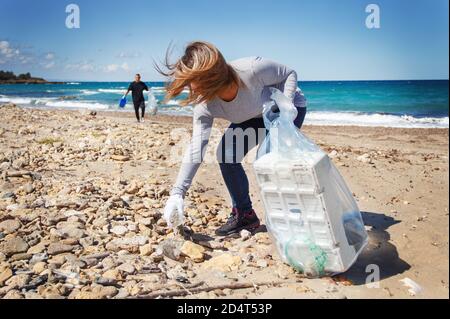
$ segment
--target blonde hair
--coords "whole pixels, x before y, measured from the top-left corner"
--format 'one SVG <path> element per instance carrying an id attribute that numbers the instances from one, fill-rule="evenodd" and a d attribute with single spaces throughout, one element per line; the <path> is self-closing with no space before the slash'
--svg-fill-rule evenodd
<path id="1" fill-rule="evenodd" d="M 210 101 L 215 98 L 220 91 L 234 83 L 239 86 L 240 82 L 239 76 L 232 66 L 227 64 L 222 54 L 213 44 L 202 41 L 196 41 L 188 44 L 182 57 L 172 64 L 168 61 L 171 51 L 171 46 L 167 50 L 163 65 L 168 71 L 164 71 L 155 63 L 156 70 L 161 74 L 172 79 L 166 87 L 166 101 L 181 94 L 185 87 L 189 87 L 189 94 L 187 99 L 181 101 L 180 105 L 197 104 Z M 195 82 L 196 86 L 195 90 L 191 90 L 191 82 Z"/>

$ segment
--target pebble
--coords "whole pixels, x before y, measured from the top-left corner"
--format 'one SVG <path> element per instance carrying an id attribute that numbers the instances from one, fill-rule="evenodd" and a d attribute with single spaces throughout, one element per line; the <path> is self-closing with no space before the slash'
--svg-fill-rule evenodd
<path id="1" fill-rule="evenodd" d="M 5 255 L 10 256 L 14 254 L 25 252 L 27 251 L 29 247 L 27 243 L 20 237 L 14 237 L 6 239 L 2 242 L 0 242 L 0 251 L 4 253 Z"/>
<path id="2" fill-rule="evenodd" d="M 240 235 L 241 239 L 245 241 L 246 240 L 247 240 L 252 236 L 251 232 L 245 229 L 243 229 L 242 231 L 241 229 Z"/>
<path id="3" fill-rule="evenodd" d="M 66 252 L 70 252 L 76 248 L 74 246 L 60 243 L 53 243 L 49 245 L 47 249 L 47 253 L 50 255 L 56 255 L 61 254 Z"/>
<path id="4" fill-rule="evenodd" d="M 180 251 L 182 255 L 186 256 L 195 262 L 202 262 L 204 259 L 205 248 L 204 247 L 194 243 L 190 241 L 185 241 L 182 246 L 181 245 Z"/>
<path id="5" fill-rule="evenodd" d="M 127 233 L 128 232 L 128 228 L 124 226 L 119 225 L 117 226 L 113 226 L 115 227 L 111 228 L 110 232 L 118 236 L 121 236 Z"/>
<path id="6" fill-rule="evenodd" d="M 227 272 L 238 269 L 242 262 L 241 257 L 232 255 L 233 254 L 226 253 L 211 258 L 203 263 L 202 262 L 202 267 L 205 269 L 209 269 L 218 270 L 223 272 Z"/>
<path id="7" fill-rule="evenodd" d="M 5 220 L 1 222 L 0 223 L 0 231 L 6 234 L 8 234 L 16 232 L 21 226 L 20 222 L 18 220 L 14 219 L 8 219 L 10 220 Z"/>

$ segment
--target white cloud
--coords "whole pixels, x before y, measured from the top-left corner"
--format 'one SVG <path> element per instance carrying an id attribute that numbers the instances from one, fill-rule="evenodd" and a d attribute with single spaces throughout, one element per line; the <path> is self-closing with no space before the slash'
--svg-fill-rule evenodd
<path id="1" fill-rule="evenodd" d="M 45 69 L 49 69 L 54 67 L 55 66 L 55 62 L 53 61 L 52 61 L 48 63 L 44 63 L 43 66 Z"/>
<path id="2" fill-rule="evenodd" d="M 0 64 L 11 63 L 15 64 L 13 63 L 27 64 L 33 61 L 33 55 L 29 54 L 25 54 L 21 52 L 18 48 L 11 45 L 10 42 L 6 41 L 7 40 L 3 40 L 1 41 L 0 42 L 0 61 L 2 61 Z"/>
<path id="3" fill-rule="evenodd" d="M 0 54 L 4 57 L 9 59 L 19 55 L 20 53 L 20 51 L 19 50 L 12 47 L 8 41 L 0 41 Z"/>
<path id="4" fill-rule="evenodd" d="M 140 53 L 136 52 L 121 52 L 116 56 L 119 58 L 136 58 L 140 57 Z"/>
<path id="5" fill-rule="evenodd" d="M 86 72 L 92 72 L 96 70 L 96 68 L 92 63 L 85 61 L 81 62 L 72 64 L 67 64 L 65 67 L 66 69 L 71 70 L 76 70 Z"/>
<path id="6" fill-rule="evenodd" d="M 46 60 L 53 60 L 55 58 L 55 54 L 51 52 L 50 52 L 46 54 L 45 57 Z"/>
<path id="7" fill-rule="evenodd" d="M 105 66 L 104 71 L 110 73 L 120 71 L 129 71 L 130 69 L 127 63 L 124 63 L 120 65 L 116 64 L 112 64 Z"/>

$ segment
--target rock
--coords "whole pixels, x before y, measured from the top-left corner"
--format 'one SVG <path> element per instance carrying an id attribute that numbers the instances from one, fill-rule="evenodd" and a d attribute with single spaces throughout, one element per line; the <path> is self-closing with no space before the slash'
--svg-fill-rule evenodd
<path id="1" fill-rule="evenodd" d="M 19 274 L 14 276 L 13 276 L 6 281 L 5 284 L 11 288 L 14 289 L 19 289 L 26 285 L 30 280 L 30 275 L 26 274 Z"/>
<path id="2" fill-rule="evenodd" d="M 63 244 L 61 243 L 51 243 L 47 249 L 47 253 L 50 255 L 57 255 L 62 253 L 69 252 L 73 251 L 75 248 L 75 246 Z"/>
<path id="3" fill-rule="evenodd" d="M 183 242 L 179 240 L 171 239 L 166 239 L 159 244 L 156 252 L 157 254 L 161 254 L 171 259 L 175 260 L 179 260 L 181 255 L 181 247 L 183 244 Z"/>
<path id="4" fill-rule="evenodd" d="M 93 289 L 91 290 L 81 291 L 74 296 L 75 299 L 105 299 L 113 297 L 118 293 L 118 289 L 116 287 L 110 286 L 96 286 L 91 288 Z"/>
<path id="5" fill-rule="evenodd" d="M 243 229 L 242 231 L 241 229 L 240 235 L 241 239 L 245 241 L 246 240 L 250 238 L 252 234 L 251 233 L 251 232 L 245 229 Z"/>
<path id="6" fill-rule="evenodd" d="M 338 157 L 339 154 L 338 153 L 336 150 L 332 150 L 328 155 L 329 157 L 333 159 L 334 158 Z"/>
<path id="7" fill-rule="evenodd" d="M 114 161 L 119 161 L 123 162 L 131 160 L 129 156 L 121 155 L 111 155 L 111 159 L 116 160 Z"/>
<path id="8" fill-rule="evenodd" d="M 0 244 L 0 251 L 4 253 L 5 255 L 10 256 L 14 254 L 19 253 L 25 252 L 27 251 L 29 247 L 27 243 L 20 237 L 11 237 L 13 238 L 6 239 L 2 242 Z"/>
<path id="9" fill-rule="evenodd" d="M 134 253 L 139 251 L 139 247 L 146 244 L 148 242 L 148 238 L 143 236 L 137 235 L 137 236 L 122 238 L 116 238 L 111 241 L 106 245 L 106 249 L 109 250 L 114 251 L 118 251 L 122 249 L 127 250 Z"/>
<path id="10" fill-rule="evenodd" d="M 117 269 L 118 270 L 125 273 L 132 274 L 134 273 L 136 269 L 135 268 L 134 266 L 128 263 L 123 263 L 125 264 L 121 264 Z"/>
<path id="11" fill-rule="evenodd" d="M 17 290 L 11 290 L 2 298 L 7 299 L 23 299 L 23 295 Z"/>
<path id="12" fill-rule="evenodd" d="M 204 256 L 205 248 L 201 246 L 190 241 L 185 241 L 182 246 L 181 245 L 180 251 L 184 256 L 188 257 L 195 262 L 201 262 L 204 260 Z"/>
<path id="13" fill-rule="evenodd" d="M 266 268 L 268 266 L 268 262 L 267 261 L 263 259 L 259 259 L 258 261 L 257 259 L 256 265 L 261 268 Z"/>
<path id="14" fill-rule="evenodd" d="M 97 277 L 99 278 L 95 279 L 95 283 L 96 283 L 100 285 L 107 286 L 117 286 L 118 284 L 117 280 L 115 279 L 108 278 L 102 277 Z"/>
<path id="15" fill-rule="evenodd" d="M 14 219 L 8 219 L 10 220 L 6 220 L 0 223 L 0 231 L 5 233 L 8 234 L 16 232 L 21 226 L 20 222 L 18 220 Z"/>
<path id="16" fill-rule="evenodd" d="M 147 244 L 140 247 L 139 246 L 140 255 L 143 256 L 148 256 L 152 254 L 154 250 L 152 244 Z"/>
<path id="17" fill-rule="evenodd" d="M 127 233 L 128 232 L 128 228 L 124 226 L 120 225 L 116 226 L 115 226 L 109 231 L 112 233 L 118 236 L 121 236 Z"/>
<path id="18" fill-rule="evenodd" d="M 32 183 L 27 183 L 23 188 L 26 194 L 30 194 L 34 192 L 35 189 Z"/>
<path id="19" fill-rule="evenodd" d="M 37 262 L 32 268 L 32 269 L 35 274 L 39 274 L 43 272 L 46 268 L 46 265 L 48 265 L 44 262 Z"/>
<path id="20" fill-rule="evenodd" d="M 368 153 L 366 153 L 357 157 L 357 160 L 364 163 L 371 163 L 369 164 L 373 163 L 372 159 Z"/>
<path id="21" fill-rule="evenodd" d="M 15 261 L 27 260 L 31 258 L 32 256 L 32 254 L 26 253 L 19 253 L 11 256 L 9 260 L 12 262 Z"/>
<path id="22" fill-rule="evenodd" d="M 3 286 L 6 281 L 13 276 L 13 273 L 11 269 L 9 268 L 7 268 L 1 272 L 0 273 L 0 286 Z"/>
<path id="23" fill-rule="evenodd" d="M 85 232 L 82 228 L 83 226 L 81 223 L 77 222 L 72 222 L 66 221 L 68 222 L 62 222 L 58 223 L 57 228 L 57 233 L 60 237 L 65 238 L 71 238 L 80 239 L 85 236 Z"/>
<path id="24" fill-rule="evenodd" d="M 118 269 L 111 269 L 109 270 L 108 270 L 102 274 L 102 277 L 106 279 L 115 280 L 121 280 L 122 278 Z"/>
<path id="25" fill-rule="evenodd" d="M 232 254 L 226 253 L 224 254 L 213 257 L 202 264 L 203 268 L 208 269 L 212 269 L 227 272 L 238 269 L 242 262 L 241 258 L 238 256 L 233 256 Z"/>

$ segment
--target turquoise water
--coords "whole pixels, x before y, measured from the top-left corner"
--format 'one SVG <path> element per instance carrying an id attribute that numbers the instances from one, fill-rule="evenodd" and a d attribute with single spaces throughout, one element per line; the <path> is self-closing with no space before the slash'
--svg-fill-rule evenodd
<path id="1" fill-rule="evenodd" d="M 353 81 L 301 82 L 299 84 L 308 100 L 308 113 L 304 124 L 316 125 L 350 125 L 373 126 L 412 127 L 448 127 L 449 99 L 448 80 L 431 80 L 429 81 Z M 83 108 L 101 110 L 117 110 L 119 100 L 128 86 L 129 82 L 74 82 L 65 84 L 21 85 L 0 85 L 0 102 L 11 102 L 25 106 L 66 109 L 79 109 Z M 159 107 L 161 113 L 188 115 L 192 113 L 192 107 L 179 107 L 179 98 Z M 165 92 L 163 82 L 146 82 L 152 89 L 157 99 L 162 102 Z M 129 103 L 124 110 L 131 111 L 133 106 Z"/>

